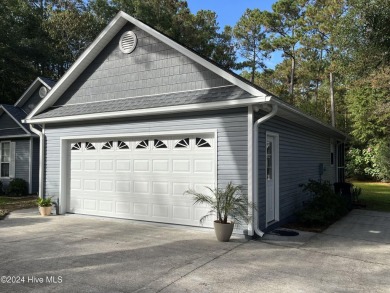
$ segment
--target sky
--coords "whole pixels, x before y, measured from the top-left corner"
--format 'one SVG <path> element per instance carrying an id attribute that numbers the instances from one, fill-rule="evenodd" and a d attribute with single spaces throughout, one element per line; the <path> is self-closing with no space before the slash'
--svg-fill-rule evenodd
<path id="1" fill-rule="evenodd" d="M 188 5 L 192 13 L 196 14 L 197 10 L 211 10 L 216 12 L 219 25 L 221 29 L 226 25 L 234 26 L 245 11 L 248 8 L 252 9 L 257 8 L 261 10 L 272 10 L 272 4 L 276 2 L 276 0 L 209 0 L 187 0 Z M 280 51 L 272 54 L 270 59 L 265 61 L 266 66 L 269 68 L 274 68 L 276 64 L 280 63 L 282 58 Z"/>
<path id="2" fill-rule="evenodd" d="M 244 13 L 247 8 L 253 9 L 257 8 L 261 10 L 267 10 L 271 11 L 272 4 L 277 1 L 275 0 L 214 0 L 187 0 L 188 5 L 191 11 L 194 15 L 198 10 L 211 10 L 217 13 L 219 25 L 222 29 L 226 25 L 234 25 Z"/>

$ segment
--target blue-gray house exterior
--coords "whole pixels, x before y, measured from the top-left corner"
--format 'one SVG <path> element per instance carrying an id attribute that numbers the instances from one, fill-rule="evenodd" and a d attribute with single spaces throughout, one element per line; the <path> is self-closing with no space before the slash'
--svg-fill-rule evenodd
<path id="1" fill-rule="evenodd" d="M 223 187 L 229 182 L 241 185 L 257 208 L 253 210 L 254 222 L 243 228 L 250 235 L 261 234 L 263 230 L 288 218 L 308 200 L 298 185 L 311 179 L 338 181 L 344 167 L 337 163 L 337 148 L 342 146 L 346 137 L 343 133 L 308 116 L 264 90 L 223 69 L 121 11 L 24 121 L 41 127 L 41 141 L 44 142 L 40 194 L 53 196 L 58 199 L 61 213 L 73 212 L 151 221 L 197 225 L 203 210 L 194 208 L 181 192 L 185 186 L 197 188 L 208 181 L 209 186 Z M 131 44 L 133 51 L 129 53 L 123 51 L 123 38 L 131 31 L 136 37 Z M 185 148 L 188 152 L 180 153 Z"/>
<path id="2" fill-rule="evenodd" d="M 39 182 L 39 146 L 40 144 L 38 136 L 31 131 L 28 124 L 21 123 L 42 99 L 42 89 L 40 97 L 39 91 L 42 87 L 48 92 L 54 84 L 52 80 L 40 77 L 35 80 L 14 105 L 0 104 L 0 151 L 2 155 L 1 160 L 1 167 L 0 180 L 2 183 L 5 192 L 10 181 L 14 178 L 20 178 L 26 181 L 28 185 L 28 192 L 31 194 L 38 192 Z"/>

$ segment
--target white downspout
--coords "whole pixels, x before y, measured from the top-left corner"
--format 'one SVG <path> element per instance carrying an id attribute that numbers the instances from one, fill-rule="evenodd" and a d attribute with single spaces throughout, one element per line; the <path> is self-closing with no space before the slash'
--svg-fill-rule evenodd
<path id="1" fill-rule="evenodd" d="M 40 139 L 40 145 L 39 164 L 39 189 L 38 193 L 39 197 L 43 198 L 44 182 L 44 158 L 45 152 L 44 133 L 44 124 L 42 130 L 42 132 L 35 128 L 34 128 L 32 124 L 30 124 L 30 130 L 34 133 L 38 135 Z"/>
<path id="2" fill-rule="evenodd" d="M 278 104 L 272 104 L 272 111 L 266 115 L 260 118 L 254 123 L 253 132 L 254 141 L 253 148 L 253 156 L 254 160 L 253 169 L 253 193 L 254 197 L 253 198 L 253 202 L 255 207 L 254 212 L 254 229 L 256 234 L 261 237 L 265 234 L 259 229 L 259 225 L 258 202 L 258 176 L 259 154 L 258 147 L 259 125 L 268 120 L 274 116 L 275 116 L 278 110 Z"/>

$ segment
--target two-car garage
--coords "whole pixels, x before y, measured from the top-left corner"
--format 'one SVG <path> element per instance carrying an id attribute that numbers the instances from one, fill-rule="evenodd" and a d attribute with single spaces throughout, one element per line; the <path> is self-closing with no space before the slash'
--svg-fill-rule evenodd
<path id="1" fill-rule="evenodd" d="M 216 183 L 216 142 L 214 134 L 206 134 L 163 136 L 129 137 L 124 136 L 118 137 L 79 139 L 68 140 L 65 145 L 68 149 L 67 154 L 70 158 L 67 170 L 67 197 L 66 202 L 67 212 L 103 216 L 198 226 L 200 217 L 208 211 L 207 207 L 194 205 L 191 196 L 184 194 L 186 190 L 193 189 L 203 192 L 207 191 L 206 186 L 213 188 Z M 204 224 L 209 227 L 210 222 Z"/>

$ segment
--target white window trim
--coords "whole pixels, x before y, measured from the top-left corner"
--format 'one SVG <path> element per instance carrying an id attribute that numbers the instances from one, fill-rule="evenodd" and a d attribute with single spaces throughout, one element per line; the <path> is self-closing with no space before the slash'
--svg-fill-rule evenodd
<path id="1" fill-rule="evenodd" d="M 274 137 L 275 141 L 275 152 L 274 156 L 275 160 L 275 167 L 274 165 L 275 171 L 275 191 L 274 189 L 275 195 L 275 219 L 273 222 L 269 223 L 267 221 L 267 215 L 266 218 L 265 223 L 266 227 L 267 227 L 275 223 L 280 221 L 280 201 L 279 188 L 280 166 L 279 158 L 280 156 L 280 149 L 279 134 L 274 132 L 266 131 L 266 140 L 268 135 Z M 267 156 L 266 152 L 266 150 L 264 156 L 266 163 Z"/>
<path id="2" fill-rule="evenodd" d="M 68 171 L 70 163 L 70 156 L 71 152 L 70 143 L 75 140 L 85 141 L 89 139 L 101 139 L 114 140 L 120 138 L 144 137 L 145 139 L 149 139 L 153 137 L 158 137 L 182 135 L 190 136 L 199 135 L 212 134 L 214 139 L 214 179 L 215 177 L 214 188 L 218 187 L 218 129 L 212 129 L 184 130 L 186 129 L 178 131 L 154 132 L 145 133 L 109 134 L 105 135 L 69 136 L 60 138 L 60 175 L 59 198 L 60 214 L 65 214 L 69 203 L 67 202 L 69 189 L 69 177 Z"/>
<path id="3" fill-rule="evenodd" d="M 0 178 L 3 179 L 12 179 L 11 174 L 11 164 L 13 163 L 12 160 L 16 158 L 12 158 L 12 149 L 11 151 L 12 146 L 12 142 L 10 141 L 0 141 Z M 10 162 L 8 162 L 9 166 L 9 176 L 7 177 L 2 177 L 1 174 L 1 164 L 3 164 L 2 160 L 1 162 L 1 157 L 2 147 L 3 143 L 9 143 L 10 147 Z M 3 163 L 8 163 L 6 162 L 5 162 Z"/>

